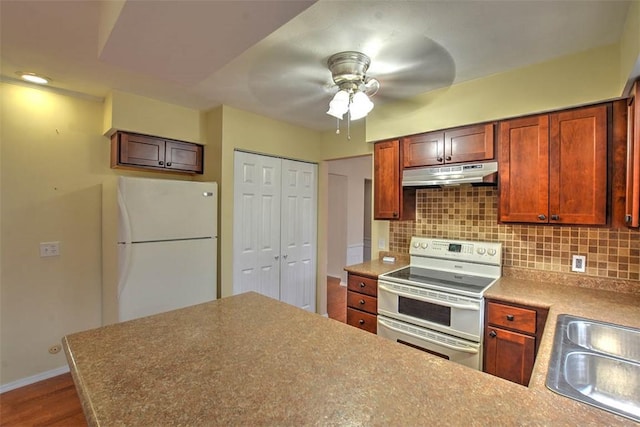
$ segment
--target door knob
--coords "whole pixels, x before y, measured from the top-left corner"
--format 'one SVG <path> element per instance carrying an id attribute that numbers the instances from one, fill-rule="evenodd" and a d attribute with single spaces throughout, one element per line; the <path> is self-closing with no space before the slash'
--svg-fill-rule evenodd
<path id="1" fill-rule="evenodd" d="M 283 255 L 283 258 L 286 259 L 288 258 L 288 255 Z"/>
<path id="2" fill-rule="evenodd" d="M 359 303 L 362 305 L 366 304 L 364 303 L 366 302 L 362 299 L 358 301 L 360 302 Z"/>
<path id="3" fill-rule="evenodd" d="M 554 220 L 559 220 L 559 215 L 551 215 L 551 219 Z"/>
<path id="4" fill-rule="evenodd" d="M 452 157 L 450 156 L 446 156 L 446 158 L 444 158 L 448 161 L 451 161 Z"/>
<path id="5" fill-rule="evenodd" d="M 359 325 L 360 323 L 361 325 L 365 323 L 366 322 L 362 319 L 360 319 L 359 321 Z"/>
<path id="6" fill-rule="evenodd" d="M 274 258 L 276 259 L 274 260 L 278 260 L 279 258 L 279 257 L 277 254 Z"/>
<path id="7" fill-rule="evenodd" d="M 160 165 L 164 165 L 164 162 L 163 161 L 159 161 L 158 164 Z"/>
<path id="8" fill-rule="evenodd" d="M 165 165 L 170 166 L 173 164 L 171 162 L 166 162 L 168 163 Z"/>
<path id="9" fill-rule="evenodd" d="M 507 316 L 506 314 L 506 319 L 509 321 L 513 321 L 514 319 L 514 315 L 508 314 Z"/>
<path id="10" fill-rule="evenodd" d="M 541 215 L 538 215 L 538 219 L 543 220 L 547 219 L 545 218 L 547 217 L 543 214 L 539 214 Z"/>
<path id="11" fill-rule="evenodd" d="M 491 332 L 490 330 L 489 336 L 493 338 L 497 336 L 497 334 L 493 329 Z"/>

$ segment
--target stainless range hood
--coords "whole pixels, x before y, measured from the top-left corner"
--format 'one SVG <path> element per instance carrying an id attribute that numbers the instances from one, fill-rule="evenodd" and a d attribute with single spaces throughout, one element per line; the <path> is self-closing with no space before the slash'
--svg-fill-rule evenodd
<path id="1" fill-rule="evenodd" d="M 498 168 L 497 162 L 487 162 L 485 163 L 459 164 L 447 166 L 417 168 L 415 169 L 404 169 L 403 174 L 402 185 L 405 187 L 453 186 L 466 185 L 497 185 L 497 174 Z"/>

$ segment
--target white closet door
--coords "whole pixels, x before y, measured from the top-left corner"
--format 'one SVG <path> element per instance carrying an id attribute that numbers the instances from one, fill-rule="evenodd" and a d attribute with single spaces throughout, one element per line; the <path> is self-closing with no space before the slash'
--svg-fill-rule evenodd
<path id="1" fill-rule="evenodd" d="M 316 282 L 317 200 L 317 165 L 289 160 L 282 160 L 282 201 L 281 224 L 281 251 L 282 257 L 280 291 L 281 300 L 309 311 L 315 312 Z"/>
<path id="2" fill-rule="evenodd" d="M 280 175 L 281 159 L 240 152 L 235 152 L 234 167 L 234 270 L 233 293 L 237 294 L 249 291 L 254 291 L 276 299 L 280 299 L 280 220 L 281 180 Z"/>

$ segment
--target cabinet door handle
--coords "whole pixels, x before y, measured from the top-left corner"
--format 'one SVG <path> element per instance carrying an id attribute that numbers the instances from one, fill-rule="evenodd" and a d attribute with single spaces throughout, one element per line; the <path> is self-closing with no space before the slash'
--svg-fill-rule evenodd
<path id="1" fill-rule="evenodd" d="M 277 255 L 274 257 L 276 261 L 277 260 L 279 259 L 279 255 Z"/>
<path id="2" fill-rule="evenodd" d="M 442 162 L 443 160 L 443 158 L 441 157 L 437 157 L 437 159 L 435 159 L 439 162 Z"/>
<path id="3" fill-rule="evenodd" d="M 366 322 L 362 319 L 360 319 L 359 322 L 360 325 L 362 325 Z"/>
<path id="4" fill-rule="evenodd" d="M 366 304 L 364 303 L 366 302 L 362 299 L 358 302 L 362 305 Z"/>
<path id="5" fill-rule="evenodd" d="M 551 219 L 554 220 L 559 220 L 559 215 L 551 215 Z"/>
<path id="6" fill-rule="evenodd" d="M 166 162 L 168 163 L 165 165 L 170 166 L 173 164 L 171 162 Z"/>
<path id="7" fill-rule="evenodd" d="M 547 217 L 543 214 L 539 214 L 541 215 L 538 215 L 538 219 L 541 220 L 545 220 L 546 218 Z"/>
<path id="8" fill-rule="evenodd" d="M 164 165 L 164 162 L 163 161 L 159 161 L 158 164 L 160 165 Z"/>
<path id="9" fill-rule="evenodd" d="M 288 258 L 288 255 L 283 255 L 283 258 L 286 259 Z"/>
<path id="10" fill-rule="evenodd" d="M 628 214 L 626 215 L 625 216 L 625 220 L 624 218 L 625 223 L 631 223 L 632 219 L 632 215 Z"/>
<path id="11" fill-rule="evenodd" d="M 392 215 L 394 218 L 397 217 L 398 217 L 398 213 L 397 212 L 393 212 Z"/>
<path id="12" fill-rule="evenodd" d="M 446 156 L 446 158 L 444 158 L 448 161 L 451 161 L 452 157 L 451 159 L 451 156 Z"/>
<path id="13" fill-rule="evenodd" d="M 497 334 L 493 329 L 491 332 L 490 330 L 489 336 L 493 338 L 494 338 L 498 335 Z"/>
<path id="14" fill-rule="evenodd" d="M 509 321 L 514 321 L 514 315 L 510 314 L 509 314 L 507 315 L 506 316 L 506 320 Z"/>

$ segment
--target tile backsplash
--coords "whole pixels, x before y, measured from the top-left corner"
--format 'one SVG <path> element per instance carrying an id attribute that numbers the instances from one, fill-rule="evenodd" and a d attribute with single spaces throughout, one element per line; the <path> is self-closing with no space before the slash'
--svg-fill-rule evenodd
<path id="1" fill-rule="evenodd" d="M 455 187 L 438 189 L 417 189 L 417 204 L 416 221 L 390 221 L 389 250 L 397 252 L 408 252 L 411 236 L 437 237 L 464 240 L 498 241 L 503 243 L 503 266 L 566 273 L 571 273 L 571 262 L 573 254 L 586 256 L 586 275 L 606 278 L 640 280 L 640 233 L 636 231 L 577 226 L 556 226 L 497 224 L 498 190 L 494 187 Z"/>

